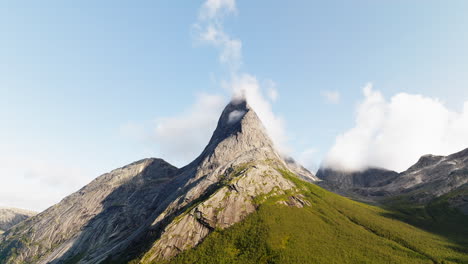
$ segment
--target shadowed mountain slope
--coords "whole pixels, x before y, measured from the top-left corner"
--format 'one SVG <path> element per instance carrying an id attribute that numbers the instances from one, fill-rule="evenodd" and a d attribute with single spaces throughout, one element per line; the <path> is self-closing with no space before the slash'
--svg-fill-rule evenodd
<path id="1" fill-rule="evenodd" d="M 346 172 L 334 170 L 333 168 L 321 168 L 316 175 L 324 181 L 320 185 L 332 191 L 358 199 L 364 200 L 383 201 L 389 198 L 401 197 L 405 197 L 409 202 L 422 204 L 427 203 L 440 196 L 455 191 L 468 183 L 468 148 L 452 155 L 444 156 L 425 155 L 420 158 L 418 162 L 405 171 L 400 173 L 379 169 L 367 169 L 355 172 Z M 462 204 L 463 200 L 459 202 Z"/>

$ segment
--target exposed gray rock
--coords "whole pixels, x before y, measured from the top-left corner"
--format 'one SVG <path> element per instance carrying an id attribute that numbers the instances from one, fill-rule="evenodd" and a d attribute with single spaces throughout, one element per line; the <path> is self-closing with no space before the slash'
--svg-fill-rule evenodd
<path id="1" fill-rule="evenodd" d="M 5 233 L 0 242 L 0 263 L 58 263 L 69 258 L 79 256 L 95 256 L 87 263 L 97 263 L 105 257 L 108 251 L 112 251 L 116 247 L 125 247 L 130 243 L 132 236 L 137 235 L 140 227 L 144 225 L 154 209 L 158 197 L 164 197 L 168 182 L 175 176 L 176 168 L 160 159 L 145 159 L 115 170 L 99 177 L 83 188 L 41 213 L 17 225 Z M 12 248 L 16 248 L 16 252 L 12 252 Z"/>
<path id="2" fill-rule="evenodd" d="M 313 182 L 320 181 L 320 179 L 315 175 L 307 169 L 297 162 L 291 157 L 287 157 L 283 159 L 286 163 L 288 167 L 288 169 L 297 175 L 302 179 L 309 182 Z"/>
<path id="3" fill-rule="evenodd" d="M 468 183 L 468 148 L 462 151 L 448 156 L 423 155 L 418 162 L 402 173 L 380 170 L 370 169 L 358 172 L 337 172 L 331 169 L 321 169 L 316 175 L 325 181 L 318 183 L 323 187 L 341 194 L 346 194 L 354 198 L 360 198 L 377 201 L 386 198 L 404 195 L 410 201 L 417 203 L 426 203 L 440 196 L 453 191 L 462 186 Z"/>
<path id="4" fill-rule="evenodd" d="M 231 102 L 223 112 L 217 126 L 209 143 L 199 157 L 185 167 L 178 169 L 160 159 L 147 159 L 136 162 L 101 176 L 77 192 L 69 196 L 56 205 L 12 228 L 0 238 L 0 263 L 63 263 L 69 261 L 76 263 L 99 263 L 105 261 L 111 262 L 126 260 L 144 254 L 144 262 L 172 257 L 181 251 L 197 245 L 215 228 L 226 228 L 239 221 L 255 210 L 257 203 L 266 196 L 283 193 L 287 190 L 294 190 L 295 185 L 283 176 L 281 171 L 291 168 L 275 150 L 274 146 L 257 116 L 245 101 Z M 314 176 L 298 166 L 294 169 L 312 180 Z M 302 204 L 298 197 L 294 204 Z"/>
<path id="5" fill-rule="evenodd" d="M 377 168 L 369 168 L 362 171 L 356 171 L 350 172 L 344 171 L 340 171 L 329 168 L 321 168 L 317 173 L 317 177 L 325 182 L 332 183 L 339 189 L 350 189 L 362 187 L 376 187 L 385 185 L 396 179 L 399 175 L 398 173 L 393 171 Z"/>
<path id="6" fill-rule="evenodd" d="M 203 194 L 210 193 L 209 197 L 187 212 L 177 220 L 165 227 L 160 239 L 155 242 L 151 249 L 143 258 L 143 262 L 148 262 L 159 259 L 168 259 L 181 251 L 197 245 L 213 228 L 225 228 L 241 220 L 255 209 L 254 198 L 262 194 L 267 194 L 271 192 L 280 193 L 288 189 L 294 188 L 294 184 L 282 176 L 275 168 L 288 168 L 285 163 L 275 150 L 272 142 L 266 134 L 265 129 L 255 113 L 244 101 L 228 105 L 221 116 L 216 129 L 210 142 L 200 157 L 183 169 L 190 175 L 194 174 L 187 183 L 188 188 L 184 188 L 174 195 L 179 196 L 154 223 L 154 226 L 158 226 L 165 216 L 184 207 L 184 205 L 197 199 Z M 243 117 L 236 122 L 230 122 L 229 115 L 235 111 L 244 113 Z M 214 186 L 213 191 L 207 191 Z"/>
<path id="7" fill-rule="evenodd" d="M 8 208 L 0 207 L 0 233 L 2 233 L 15 225 L 36 214 L 35 212 L 27 210 L 15 208 Z"/>

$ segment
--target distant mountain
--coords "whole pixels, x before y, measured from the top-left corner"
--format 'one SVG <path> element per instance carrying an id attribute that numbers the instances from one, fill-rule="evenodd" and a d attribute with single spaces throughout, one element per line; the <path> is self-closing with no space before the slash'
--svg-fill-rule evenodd
<path id="1" fill-rule="evenodd" d="M 408 224 L 396 212 L 356 202 L 327 191 L 314 184 L 318 178 L 292 159 L 280 156 L 257 115 L 246 101 L 234 101 L 227 105 L 208 144 L 201 154 L 187 166 L 176 168 L 163 160 L 151 158 L 138 161 L 100 176 L 84 187 L 43 212 L 16 225 L 0 236 L 0 263 L 12 264 L 21 263 L 47 264 L 152 263 L 365 263 L 462 263 L 468 261 L 463 249 L 468 244 L 465 218 L 459 218 L 450 226 L 457 229 L 456 236 L 452 230 L 433 234 L 415 225 Z M 376 177 L 375 173 L 354 176 L 350 182 L 357 187 L 377 188 L 394 181 L 395 173 L 383 171 Z"/>
<path id="2" fill-rule="evenodd" d="M 30 211 L 22 209 L 12 208 L 8 208 L 0 207 L 0 233 L 2 233 L 10 228 L 15 225 L 32 216 L 36 214 L 35 212 Z"/>
<path id="3" fill-rule="evenodd" d="M 456 191 L 465 189 L 468 182 L 468 149 L 464 150 L 448 156 L 423 155 L 417 162 L 407 170 L 401 173 L 379 169 L 369 169 L 353 172 L 345 172 L 333 170 L 332 168 L 323 168 L 318 171 L 317 176 L 323 180 L 322 186 L 328 189 L 341 194 L 345 193 L 354 198 L 366 200 L 382 201 L 390 198 L 394 199 L 396 198 L 403 199 L 413 203 L 428 203 L 436 198 Z M 461 197 L 457 203 L 457 207 L 464 208 L 465 198 Z"/>

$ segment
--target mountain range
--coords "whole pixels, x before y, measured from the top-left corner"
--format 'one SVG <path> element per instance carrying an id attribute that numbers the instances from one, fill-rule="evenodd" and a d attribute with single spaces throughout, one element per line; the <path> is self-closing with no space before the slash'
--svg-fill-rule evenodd
<path id="1" fill-rule="evenodd" d="M 349 173 L 336 171 L 331 168 L 321 168 L 316 176 L 289 157 L 285 157 L 278 152 L 257 115 L 245 100 L 237 100 L 229 103 L 223 111 L 209 143 L 198 157 L 186 166 L 178 168 L 161 159 L 153 158 L 140 160 L 100 176 L 76 192 L 44 211 L 8 228 L 0 237 L 0 263 L 265 263 L 468 263 L 467 217 L 461 213 L 465 209 L 466 164 L 467 151 L 444 157 L 426 156 L 406 172 L 399 173 L 377 169 Z M 430 220 L 421 215 L 421 203 L 425 211 L 433 213 Z M 448 202 L 452 210 L 445 210 Z M 348 198 L 375 204 L 366 204 Z"/>
<path id="2" fill-rule="evenodd" d="M 318 184 L 327 189 L 358 200 L 367 201 L 372 201 L 387 204 L 396 201 L 422 205 L 429 203 L 442 197 L 447 197 L 450 206 L 458 209 L 463 213 L 468 214 L 468 174 L 468 148 L 459 152 L 446 156 L 424 155 L 412 166 L 405 171 L 398 173 L 394 171 L 376 168 L 370 168 L 359 171 L 342 171 L 331 168 L 322 168 L 317 172 L 317 176 L 323 180 Z"/>

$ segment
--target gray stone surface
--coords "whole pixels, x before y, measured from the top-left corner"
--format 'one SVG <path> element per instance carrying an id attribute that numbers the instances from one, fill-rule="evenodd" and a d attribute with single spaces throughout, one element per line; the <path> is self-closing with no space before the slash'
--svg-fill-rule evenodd
<path id="1" fill-rule="evenodd" d="M 243 219 L 256 208 L 256 197 L 282 193 L 286 190 L 295 188 L 294 184 L 282 176 L 278 170 L 291 168 L 276 151 L 262 124 L 253 110 L 243 101 L 231 103 L 225 108 L 209 143 L 199 157 L 185 167 L 178 169 L 160 159 L 147 159 L 136 162 L 101 176 L 77 192 L 65 198 L 58 204 L 12 228 L 0 238 L 0 263 L 62 263 L 66 262 L 95 264 L 104 261 L 130 260 L 131 257 L 144 255 L 143 261 L 170 258 L 185 249 L 195 246 L 201 241 L 215 228 L 225 228 Z M 297 207 L 300 202 L 300 197 L 290 202 Z M 313 174 L 302 171 L 306 177 L 314 178 Z"/>
<path id="2" fill-rule="evenodd" d="M 342 194 L 346 194 L 353 198 L 378 201 L 385 198 L 399 196 L 403 195 L 410 201 L 417 203 L 426 203 L 438 197 L 456 190 L 468 183 L 468 149 L 464 150 L 448 156 L 423 155 L 417 162 L 407 170 L 401 173 L 382 170 L 369 169 L 358 172 L 341 172 L 323 168 L 316 175 L 324 180 L 319 185 L 332 191 Z"/>
<path id="3" fill-rule="evenodd" d="M 0 207 L 0 233 L 2 233 L 15 225 L 36 214 L 36 213 L 28 210 L 13 208 Z"/>

